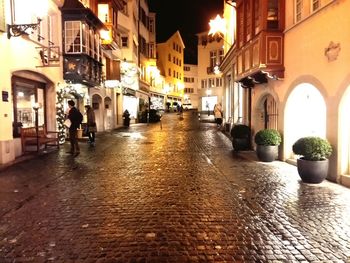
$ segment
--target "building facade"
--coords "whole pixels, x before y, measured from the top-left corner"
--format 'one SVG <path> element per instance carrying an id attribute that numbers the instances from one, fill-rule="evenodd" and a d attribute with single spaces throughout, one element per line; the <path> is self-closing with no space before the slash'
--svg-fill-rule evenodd
<path id="1" fill-rule="evenodd" d="M 45 125 L 48 130 L 56 130 L 56 89 L 63 83 L 62 60 L 60 53 L 62 44 L 61 33 L 61 11 L 62 1 L 41 0 L 30 3 L 26 1 L 6 0 L 1 3 L 2 8 L 0 15 L 0 55 L 3 62 L 0 73 L 2 84 L 1 88 L 2 96 L 0 103 L 0 120 L 1 124 L 0 141 L 0 164 L 9 163 L 24 153 L 21 143 L 20 132 L 21 127 L 34 127 L 37 120 L 40 126 Z M 35 108 L 38 108 L 38 116 L 35 115 Z"/>
<path id="2" fill-rule="evenodd" d="M 185 84 L 184 92 L 184 96 L 183 105 L 184 109 L 197 109 L 199 108 L 198 89 L 198 65 L 188 64 L 184 64 L 184 86 Z"/>
<path id="3" fill-rule="evenodd" d="M 238 86 L 243 88 L 243 95 L 239 105 L 235 96 L 227 96 L 225 100 L 235 106 L 243 108 L 243 122 L 250 125 L 254 135 L 258 130 L 266 128 L 275 128 L 283 134 L 283 142 L 280 148 L 280 159 L 294 164 L 296 159 L 292 151 L 292 146 L 298 138 L 306 136 L 319 136 L 329 140 L 333 148 L 333 153 L 330 159 L 330 166 L 328 179 L 349 186 L 350 163 L 349 138 L 350 131 L 346 115 L 349 103 L 349 74 L 348 59 L 350 55 L 350 50 L 343 47 L 349 42 L 350 23 L 345 11 L 350 8 L 350 2 L 329 0 L 309 1 L 304 0 L 288 1 L 258 1 L 225 1 L 225 8 L 231 8 L 231 13 L 226 10 L 225 14 L 235 13 L 236 18 L 235 41 L 231 49 L 227 51 L 220 69 L 224 72 L 225 88 L 235 90 Z M 233 110 L 230 114 L 235 115 Z"/>
<path id="4" fill-rule="evenodd" d="M 198 67 L 198 111 L 213 111 L 215 103 L 223 103 L 224 97 L 222 75 L 219 71 L 219 67 L 224 57 L 224 50 L 223 48 L 224 42 L 222 38 L 216 36 L 208 35 L 208 32 L 197 33 Z"/>
<path id="5" fill-rule="evenodd" d="M 157 66 L 160 71 L 160 75 L 164 76 L 165 84 L 166 102 L 170 104 L 171 107 L 176 108 L 177 103 L 182 103 L 184 94 L 184 50 L 185 46 L 179 31 L 177 31 L 166 41 L 162 43 L 157 43 Z"/>
<path id="6" fill-rule="evenodd" d="M 106 77 L 117 79 L 118 67 L 113 64 L 118 57 L 111 50 L 118 50 L 115 39 L 108 46 L 115 46 L 110 49 L 102 46 L 101 30 L 107 30 L 104 23 L 98 18 L 98 14 L 101 7 L 96 0 L 85 1 L 71 0 L 40 0 L 32 2 L 20 0 L 1 0 L 0 31 L 1 45 L 0 52 L 5 62 L 0 73 L 3 80 L 2 97 L 0 104 L 0 109 L 3 113 L 0 120 L 3 124 L 0 133 L 0 164 L 8 163 L 32 149 L 23 148 L 21 141 L 21 128 L 42 126 L 49 131 L 58 131 L 61 143 L 65 141 L 66 131 L 63 123 L 68 100 L 74 100 L 78 109 L 84 113 L 84 105 L 91 104 L 95 111 L 98 131 L 115 128 L 116 104 L 113 100 L 115 90 L 104 87 Z M 108 4 L 106 15 L 116 14 L 116 10 L 124 7 L 124 1 L 100 1 Z M 109 23 L 112 19 L 105 15 L 105 24 Z"/>

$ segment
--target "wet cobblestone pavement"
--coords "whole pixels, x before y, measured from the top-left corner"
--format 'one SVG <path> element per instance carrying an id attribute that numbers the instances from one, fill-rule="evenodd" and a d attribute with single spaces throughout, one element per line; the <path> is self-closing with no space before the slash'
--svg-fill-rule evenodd
<path id="1" fill-rule="evenodd" d="M 295 167 L 284 162 L 262 163 L 244 157 L 250 153 L 235 153 L 232 149 L 231 141 L 211 123 L 199 123 L 196 116 L 187 112 L 181 121 L 176 114 L 168 114 L 163 117 L 161 130 L 159 123 L 134 125 L 127 130 L 122 129 L 98 135 L 96 148 L 90 148 L 81 141 L 81 153 L 76 159 L 65 153 L 68 148 L 68 143 L 58 151 L 14 165 L 0 172 L 0 262 L 255 262 L 350 262 L 350 189 L 326 181 L 318 185 L 310 185 L 301 183 Z"/>

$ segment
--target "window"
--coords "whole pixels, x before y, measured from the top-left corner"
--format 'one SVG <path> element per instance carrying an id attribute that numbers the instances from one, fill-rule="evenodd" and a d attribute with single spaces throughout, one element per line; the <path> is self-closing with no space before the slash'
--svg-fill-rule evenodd
<path id="1" fill-rule="evenodd" d="M 120 10 L 124 15 L 128 15 L 128 7 L 126 3 L 124 6 L 123 4 L 123 8 L 124 9 Z"/>
<path id="2" fill-rule="evenodd" d="M 295 22 L 299 22 L 301 20 L 302 16 L 302 0 L 295 0 Z"/>
<path id="3" fill-rule="evenodd" d="M 210 66 L 212 69 L 215 65 L 216 67 L 216 61 L 217 63 L 216 56 L 216 50 L 214 51 L 210 51 Z"/>
<path id="4" fill-rule="evenodd" d="M 254 13 L 255 29 L 255 34 L 257 34 L 260 30 L 260 15 L 259 13 L 260 9 L 259 5 L 259 1 L 254 1 Z"/>
<path id="5" fill-rule="evenodd" d="M 13 89 L 12 91 L 14 95 L 13 98 L 14 107 L 13 134 L 14 137 L 18 137 L 20 134 L 20 127 L 35 127 L 35 112 L 32 107 L 37 101 L 41 106 L 38 112 L 38 125 L 43 125 L 45 122 L 44 113 L 45 99 L 44 90 L 46 84 L 26 79 L 14 77 L 12 81 L 13 81 Z"/>
<path id="6" fill-rule="evenodd" d="M 246 1 L 246 20 L 246 41 L 249 41 L 251 39 L 252 35 L 252 13 L 250 3 L 250 1 Z"/>
<path id="7" fill-rule="evenodd" d="M 168 60 L 170 63 L 171 59 L 171 54 L 169 52 L 168 56 Z"/>
<path id="8" fill-rule="evenodd" d="M 184 71 L 190 71 L 190 67 L 188 66 L 184 66 Z"/>
<path id="9" fill-rule="evenodd" d="M 213 68 L 218 65 L 223 61 L 224 55 L 224 50 L 222 49 L 218 49 L 220 50 L 216 50 L 210 51 L 210 68 Z"/>
<path id="10" fill-rule="evenodd" d="M 202 80 L 201 81 L 201 88 L 203 89 L 207 88 L 207 81 L 208 80 L 204 79 Z"/>
<path id="11" fill-rule="evenodd" d="M 219 59 L 218 57 L 219 61 L 219 64 L 221 64 L 222 60 L 223 62 L 224 56 L 224 51 L 225 50 L 221 49 L 218 51 L 219 55 Z"/>
<path id="12" fill-rule="evenodd" d="M 312 12 L 314 12 L 319 9 L 320 5 L 320 1 L 318 0 L 312 0 Z"/>
<path id="13" fill-rule="evenodd" d="M 171 69 L 169 67 L 168 72 L 168 76 L 171 76 Z"/>
<path id="14" fill-rule="evenodd" d="M 150 43 L 149 46 L 149 57 L 151 58 L 155 58 L 155 54 L 154 49 L 155 51 L 154 45 L 155 47 L 154 43 Z"/>
<path id="15" fill-rule="evenodd" d="M 209 78 L 209 89 L 211 87 L 215 87 L 215 79 Z"/>
<path id="16" fill-rule="evenodd" d="M 121 39 L 121 46 L 124 48 L 128 48 L 128 37 L 126 36 L 122 36 Z"/>
<path id="17" fill-rule="evenodd" d="M 150 18 L 149 21 L 149 30 L 152 34 L 154 31 L 154 22 L 153 18 Z"/>
<path id="18" fill-rule="evenodd" d="M 82 51 L 82 46 L 81 39 L 82 29 L 81 24 L 83 24 L 79 21 L 65 21 L 65 53 L 81 53 Z"/>
<path id="19" fill-rule="evenodd" d="M 278 0 L 268 0 L 267 20 L 267 28 L 270 29 L 278 29 L 279 26 L 278 21 Z"/>

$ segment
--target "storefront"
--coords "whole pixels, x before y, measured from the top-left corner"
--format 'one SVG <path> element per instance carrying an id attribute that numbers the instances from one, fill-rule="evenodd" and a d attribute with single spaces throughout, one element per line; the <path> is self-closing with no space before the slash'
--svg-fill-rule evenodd
<path id="1" fill-rule="evenodd" d="M 165 96 L 160 94 L 153 93 L 149 94 L 152 96 L 150 98 L 151 102 L 150 109 L 163 110 L 165 109 Z"/>
<path id="2" fill-rule="evenodd" d="M 13 106 L 13 137 L 15 138 L 20 137 L 20 128 L 35 127 L 35 111 L 33 107 L 36 103 L 39 107 L 38 112 L 38 125 L 45 125 L 45 103 L 46 99 L 45 90 L 46 85 L 44 83 L 24 78 L 14 76 L 12 79 Z"/>

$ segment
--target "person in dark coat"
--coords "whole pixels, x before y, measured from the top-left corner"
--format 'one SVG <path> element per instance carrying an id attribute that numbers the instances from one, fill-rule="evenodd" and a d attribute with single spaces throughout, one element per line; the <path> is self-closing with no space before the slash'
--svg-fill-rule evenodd
<path id="1" fill-rule="evenodd" d="M 75 155 L 75 156 L 79 155 L 80 151 L 80 150 L 77 138 L 77 129 L 80 128 L 80 125 L 82 121 L 83 117 L 79 110 L 75 107 L 75 103 L 73 100 L 69 100 L 68 103 L 69 108 L 69 112 L 67 117 L 71 122 L 71 124 L 69 128 L 69 135 L 71 148 L 69 152 L 67 152 Z"/>
<path id="2" fill-rule="evenodd" d="M 97 132 L 97 128 L 95 118 L 95 114 L 93 108 L 89 105 L 85 105 L 86 114 L 87 118 L 87 134 L 89 138 L 90 147 L 95 145 L 95 133 Z"/>
<path id="3" fill-rule="evenodd" d="M 125 127 L 129 127 L 130 123 L 130 114 L 128 110 L 126 109 L 123 114 L 124 124 Z"/>

